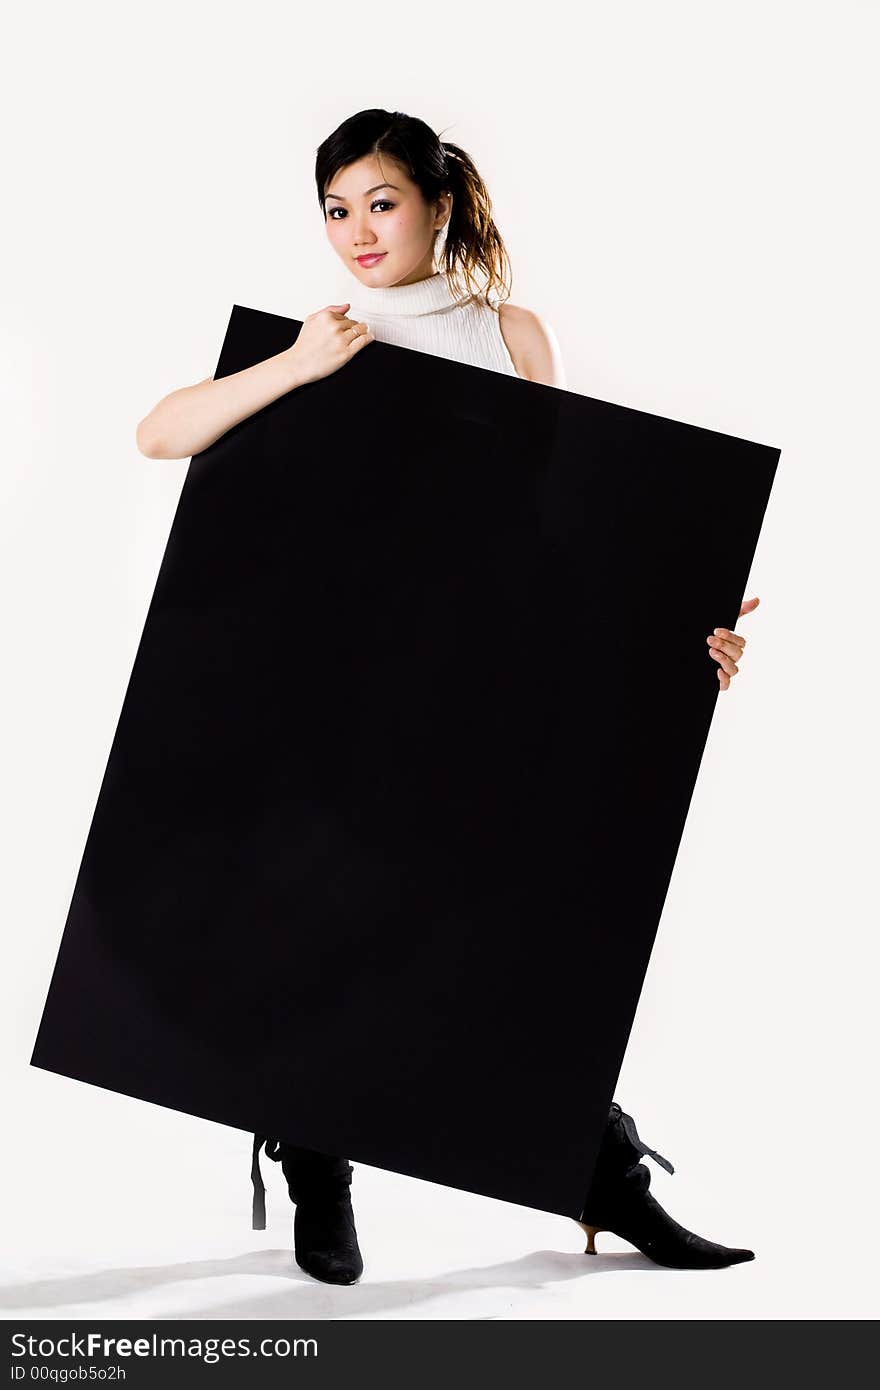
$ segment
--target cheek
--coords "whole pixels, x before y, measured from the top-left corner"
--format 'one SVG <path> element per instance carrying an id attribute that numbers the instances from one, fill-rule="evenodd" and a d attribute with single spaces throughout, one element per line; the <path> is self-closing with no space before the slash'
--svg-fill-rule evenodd
<path id="1" fill-rule="evenodd" d="M 421 229 L 418 216 L 410 212 L 401 211 L 389 214 L 383 223 L 382 234 L 398 243 L 402 243 L 419 235 Z"/>
<path id="2" fill-rule="evenodd" d="M 372 224 L 378 239 L 386 239 L 398 244 L 418 235 L 422 231 L 417 215 L 411 212 L 402 211 L 386 214 Z M 327 218 L 326 223 L 326 234 L 331 244 L 347 245 L 353 236 L 351 218 Z"/>

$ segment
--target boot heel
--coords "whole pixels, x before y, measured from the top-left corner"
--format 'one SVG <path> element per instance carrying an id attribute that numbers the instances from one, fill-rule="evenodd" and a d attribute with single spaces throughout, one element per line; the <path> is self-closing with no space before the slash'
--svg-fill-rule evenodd
<path id="1" fill-rule="evenodd" d="M 596 1234 L 600 1231 L 606 1229 L 600 1227 L 591 1225 L 578 1221 L 577 1223 L 586 1234 L 588 1239 L 586 1248 L 584 1253 L 595 1255 L 598 1253 L 595 1248 L 594 1239 Z"/>

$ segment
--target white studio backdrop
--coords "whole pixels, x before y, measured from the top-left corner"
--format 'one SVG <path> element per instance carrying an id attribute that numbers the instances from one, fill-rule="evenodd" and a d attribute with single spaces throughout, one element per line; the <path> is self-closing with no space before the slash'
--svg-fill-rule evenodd
<path id="1" fill-rule="evenodd" d="M 0 1053 L 7 1138 L 2 1150 L 2 1316 L 679 1318 L 872 1317 L 875 1113 L 877 752 L 878 224 L 876 165 L 880 12 L 874 3 L 781 0 L 544 4 L 538 13 L 493 3 L 452 12 L 390 1 L 373 15 L 346 0 L 332 7 L 155 0 L 149 7 L 55 0 L 9 18 L 0 98 L 5 136 L 2 349 L 3 839 Z M 583 1235 L 572 1222 L 358 1167 L 353 1192 L 367 1270 L 360 1286 L 333 1290 L 290 1275 L 290 1205 L 271 1164 L 268 1231 L 250 1231 L 249 1136 L 36 1070 L 28 1062 L 112 738 L 187 465 L 139 455 L 135 425 L 163 394 L 212 374 L 233 302 L 298 318 L 345 297 L 346 272 L 327 243 L 313 180 L 314 149 L 344 118 L 370 105 L 412 112 L 470 152 L 487 181 L 513 266 L 512 302 L 537 310 L 557 330 L 571 390 L 780 447 L 783 453 L 746 595 L 762 601 L 737 627 L 749 639 L 740 672 L 719 701 L 616 1096 L 677 1173 L 652 1168 L 652 1190 L 675 1218 L 712 1239 L 757 1250 L 752 1264 L 678 1278 L 605 1235 L 606 1263 L 578 1260 Z M 649 592 L 633 640 L 644 652 L 644 700 L 664 675 L 664 627 L 681 596 Z M 579 991 L 560 979 L 559 1008 L 588 1009 L 601 978 Z"/>

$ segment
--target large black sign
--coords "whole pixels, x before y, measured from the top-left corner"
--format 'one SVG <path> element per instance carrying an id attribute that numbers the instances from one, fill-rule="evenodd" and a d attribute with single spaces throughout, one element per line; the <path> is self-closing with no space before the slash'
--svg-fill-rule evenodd
<path id="1" fill-rule="evenodd" d="M 719 682 L 704 639 L 717 626 L 735 626 L 780 450 L 421 352 L 375 342 L 331 376 L 292 391 L 231 430 L 190 463 L 102 781 L 31 1064 L 137 1098 L 391 1170 L 569 1216 L 579 1217 L 635 1012 L 716 701 Z M 234 373 L 291 345 L 300 323 L 235 305 L 216 375 Z"/>

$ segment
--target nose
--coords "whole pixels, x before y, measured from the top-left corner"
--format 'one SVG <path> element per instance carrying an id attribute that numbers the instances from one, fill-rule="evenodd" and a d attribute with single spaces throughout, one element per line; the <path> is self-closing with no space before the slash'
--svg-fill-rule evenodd
<path id="1" fill-rule="evenodd" d="M 360 252 L 365 251 L 376 244 L 376 239 L 374 234 L 367 223 L 355 222 L 353 238 L 353 243 L 356 251 Z"/>

